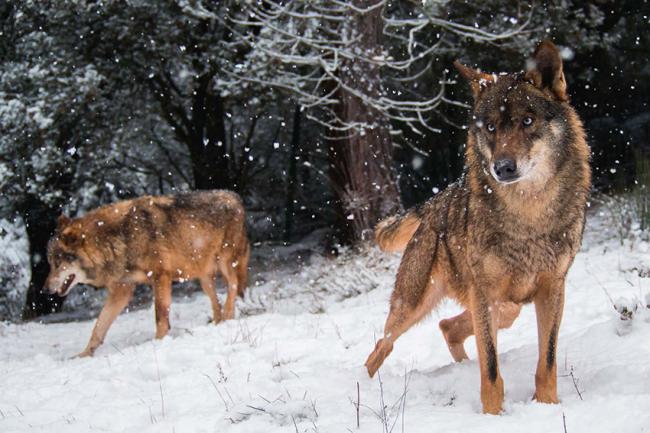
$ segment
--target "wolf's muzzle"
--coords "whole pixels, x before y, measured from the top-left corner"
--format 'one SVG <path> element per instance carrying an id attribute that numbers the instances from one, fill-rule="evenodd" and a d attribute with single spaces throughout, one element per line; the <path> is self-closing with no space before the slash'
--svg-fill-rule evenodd
<path id="1" fill-rule="evenodd" d="M 498 181 L 503 182 L 508 182 L 517 179 L 519 176 L 517 172 L 517 166 L 515 161 L 511 159 L 502 159 L 496 161 L 493 166 L 493 170 L 496 177 Z"/>

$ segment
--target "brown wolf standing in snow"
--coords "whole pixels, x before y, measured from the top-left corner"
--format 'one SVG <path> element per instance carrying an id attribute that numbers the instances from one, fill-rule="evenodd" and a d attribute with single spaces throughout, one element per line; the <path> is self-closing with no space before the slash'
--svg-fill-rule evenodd
<path id="1" fill-rule="evenodd" d="M 418 208 L 380 223 L 376 231 L 377 241 L 383 249 L 396 251 L 406 247 L 398 272 L 383 336 L 365 364 L 372 377 L 391 351 L 398 337 L 429 313 L 445 297 L 452 297 L 468 310 L 439 324 L 456 361 L 466 357 L 462 342 L 473 333 L 476 337 L 481 375 L 481 399 L 484 413 L 500 413 L 504 397 L 504 384 L 499 372 L 496 344 L 497 329 L 509 326 L 518 315 L 521 304 L 534 302 L 537 316 L 539 343 L 539 357 L 535 379 L 537 402 L 558 403 L 556 355 L 558 332 L 563 312 L 565 277 L 581 243 L 590 182 L 589 151 L 580 119 L 568 101 L 561 57 L 554 44 L 545 40 L 538 46 L 525 73 L 502 75 L 485 74 L 456 63 L 457 68 L 470 84 L 475 100 L 469 129 L 466 154 L 467 171 L 460 180 Z"/>
<path id="2" fill-rule="evenodd" d="M 60 217 L 57 230 L 48 247 L 48 259 L 51 269 L 45 284 L 45 289 L 64 297 L 76 283 L 85 283 L 108 289 L 108 297 L 95 325 L 89 343 L 80 356 L 91 356 L 97 347 L 101 345 L 112 322 L 129 303 L 136 284 L 147 284 L 153 286 L 156 321 L 156 338 L 163 338 L 169 330 L 169 310 L 171 302 L 171 283 L 176 280 L 199 279 L 200 285 L 211 301 L 214 322 L 233 318 L 236 294 L 242 296 L 246 287 L 249 247 L 245 227 L 245 213 L 241 200 L 235 193 L 227 191 L 203 191 L 170 196 L 146 196 L 101 207 L 80 218 L 71 219 Z M 223 315 L 215 290 L 215 278 L 218 271 L 228 284 L 228 294 Z"/>

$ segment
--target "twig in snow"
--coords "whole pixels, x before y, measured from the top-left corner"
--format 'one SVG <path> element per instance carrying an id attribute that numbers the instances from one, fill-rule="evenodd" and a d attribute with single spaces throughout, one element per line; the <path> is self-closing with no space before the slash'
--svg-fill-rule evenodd
<path id="1" fill-rule="evenodd" d="M 357 427 L 359 430 L 360 426 L 360 386 L 358 380 L 357 383 L 357 396 L 356 411 L 356 415 Z"/>
<path id="2" fill-rule="evenodd" d="M 156 351 L 155 349 L 155 345 L 151 346 L 153 347 L 154 358 L 156 366 L 157 376 L 159 384 L 159 388 L 161 399 L 161 409 L 163 420 L 165 417 L 165 411 L 164 398 L 162 385 L 157 357 Z"/>
<path id="3" fill-rule="evenodd" d="M 380 411 L 380 420 L 382 421 L 382 425 L 385 433 L 389 433 L 388 422 L 388 415 L 386 411 L 387 407 L 385 403 L 384 397 L 383 382 L 379 371 L 377 371 L 379 385 L 380 387 L 380 402 L 381 406 Z"/>
<path id="4" fill-rule="evenodd" d="M 229 392 L 228 388 L 224 385 L 224 390 L 227 395 L 232 403 L 234 404 L 235 403 L 234 400 Z"/>
<path id="5" fill-rule="evenodd" d="M 564 433 L 567 433 L 566 421 L 566 417 L 564 412 L 562 413 L 563 417 L 563 421 Z"/>
<path id="6" fill-rule="evenodd" d="M 227 402 L 219 390 L 216 384 L 212 378 L 208 375 L 204 373 L 201 373 L 209 379 L 219 396 L 223 402 L 227 413 L 229 410 L 229 408 Z"/>
<path id="7" fill-rule="evenodd" d="M 402 406 L 401 410 L 402 414 L 401 419 L 401 432 L 404 433 L 405 413 L 405 409 L 406 399 L 408 384 L 410 380 L 410 375 L 407 375 L 406 369 L 405 368 L 404 383 L 404 389 L 402 401 Z"/>
<path id="8" fill-rule="evenodd" d="M 319 417 L 319 414 L 316 408 L 316 400 L 312 400 L 311 397 L 309 400 L 312 407 L 312 409 L 317 418 Z"/>
<path id="9" fill-rule="evenodd" d="M 587 266 L 587 269 L 592 277 L 594 278 L 599 286 L 603 291 L 610 302 L 613 308 L 616 310 L 616 305 L 613 299 L 605 287 L 602 283 L 596 276 L 596 274 L 590 271 L 589 266 Z"/>
<path id="10" fill-rule="evenodd" d="M 113 343 L 111 343 L 111 346 L 120 354 L 124 356 L 124 353 Z"/>
<path id="11" fill-rule="evenodd" d="M 245 405 L 248 407 L 252 409 L 257 410 L 262 412 L 266 412 L 266 410 L 262 408 L 260 408 L 250 405 Z"/>
<path id="12" fill-rule="evenodd" d="M 291 415 L 292 420 L 294 425 L 295 431 L 297 433 L 299 433 L 297 425 L 295 419 L 293 415 Z"/>
<path id="13" fill-rule="evenodd" d="M 570 369 L 569 374 L 560 376 L 561 377 L 571 377 L 574 387 L 580 399 L 583 400 L 582 394 L 578 387 L 577 382 L 577 380 L 574 374 L 574 367 L 571 365 Z"/>
<path id="14" fill-rule="evenodd" d="M 575 377 L 573 373 L 573 367 L 572 365 L 570 372 L 570 376 L 572 379 L 574 386 L 579 397 L 582 402 L 583 400 L 583 398 L 581 393 L 577 385 L 577 382 Z"/>
<path id="15" fill-rule="evenodd" d="M 408 387 L 410 381 L 411 373 L 407 374 L 406 368 L 404 374 L 404 388 L 403 392 L 396 402 L 391 408 L 393 411 L 395 407 L 399 407 L 398 413 L 396 415 L 392 425 L 389 431 L 389 433 L 393 431 L 397 421 L 400 417 L 401 412 L 402 426 L 402 433 L 404 432 L 404 424 L 405 408 L 405 404 Z"/>

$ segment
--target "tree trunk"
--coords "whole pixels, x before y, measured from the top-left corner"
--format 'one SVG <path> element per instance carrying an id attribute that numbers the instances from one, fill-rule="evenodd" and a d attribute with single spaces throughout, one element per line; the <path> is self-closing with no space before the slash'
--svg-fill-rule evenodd
<path id="1" fill-rule="evenodd" d="M 196 85 L 192 92 L 191 106 L 186 107 L 185 98 L 175 84 L 168 71 L 162 70 L 156 78 L 147 81 L 151 87 L 152 95 L 160 102 L 161 113 L 172 129 L 178 141 L 184 144 L 187 148 L 189 153 L 194 184 L 194 189 L 236 189 L 235 181 L 228 159 L 227 151 L 224 104 L 221 95 L 212 88 L 214 72 L 210 71 L 198 77 Z"/>
<path id="2" fill-rule="evenodd" d="M 339 102 L 335 110 L 342 126 L 355 125 L 354 128 L 344 131 L 330 131 L 330 135 L 334 137 L 330 142 L 329 149 L 332 184 L 338 199 L 340 223 L 344 230 L 343 241 L 357 242 L 372 238 L 372 229 L 377 222 L 384 217 L 401 209 L 401 203 L 393 163 L 393 151 L 390 137 L 388 120 L 358 97 L 341 87 L 337 95 Z M 381 8 L 375 8 L 364 13 L 356 12 L 351 27 L 364 57 L 371 58 L 382 53 L 381 37 L 383 26 L 381 15 Z M 347 60 L 342 63 L 339 73 L 339 78 L 344 86 L 359 89 L 359 93 L 378 96 L 382 93 L 380 71 L 378 66 L 361 60 L 353 61 Z M 355 0 L 354 5 L 358 8 L 367 8 L 375 4 L 377 0 Z"/>
<path id="3" fill-rule="evenodd" d="M 43 315 L 59 312 L 63 306 L 64 298 L 55 295 L 51 295 L 41 292 L 50 270 L 47 260 L 47 245 L 56 228 L 57 222 L 57 212 L 38 199 L 32 198 L 26 202 L 22 215 L 25 224 L 29 243 L 29 249 L 31 272 L 31 278 L 22 315 L 24 321 Z"/>
<path id="4" fill-rule="evenodd" d="M 295 203 L 297 176 L 297 161 L 300 142 L 300 136 L 301 118 L 300 105 L 297 105 L 294 111 L 293 126 L 289 160 L 288 175 L 287 195 L 285 207 L 285 217 L 284 240 L 289 242 L 293 229 L 293 224 L 295 216 Z"/>
<path id="5" fill-rule="evenodd" d="M 192 116 L 193 132 L 187 145 L 191 158 L 195 189 L 235 189 L 234 181 L 231 177 L 231 170 L 228 161 L 224 112 L 223 100 L 219 94 L 210 88 L 212 81 L 213 75 L 205 75 L 199 80 L 199 84 L 196 90 L 192 110 Z"/>

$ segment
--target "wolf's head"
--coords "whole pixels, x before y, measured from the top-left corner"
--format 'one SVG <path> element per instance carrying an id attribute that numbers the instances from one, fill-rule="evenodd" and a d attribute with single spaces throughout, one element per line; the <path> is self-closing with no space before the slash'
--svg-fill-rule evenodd
<path id="1" fill-rule="evenodd" d="M 521 182 L 526 188 L 541 189 L 557 172 L 567 155 L 567 143 L 570 139 L 571 133 L 567 113 L 569 106 L 561 56 L 556 46 L 548 41 L 543 41 L 536 49 L 532 57 L 527 63 L 525 72 L 499 75 L 486 73 L 466 67 L 458 62 L 454 62 L 461 75 L 469 81 L 474 97 L 474 106 L 469 128 L 471 151 L 481 163 L 484 171 L 489 173 L 501 186 Z"/>
<path id="2" fill-rule="evenodd" d="M 60 296 L 66 296 L 74 285 L 81 283 L 91 283 L 90 275 L 93 265 L 88 259 L 83 249 L 85 238 L 80 224 L 62 215 L 59 219 L 56 234 L 49 240 L 47 257 L 50 267 L 50 272 L 44 286 L 44 290 Z"/>

